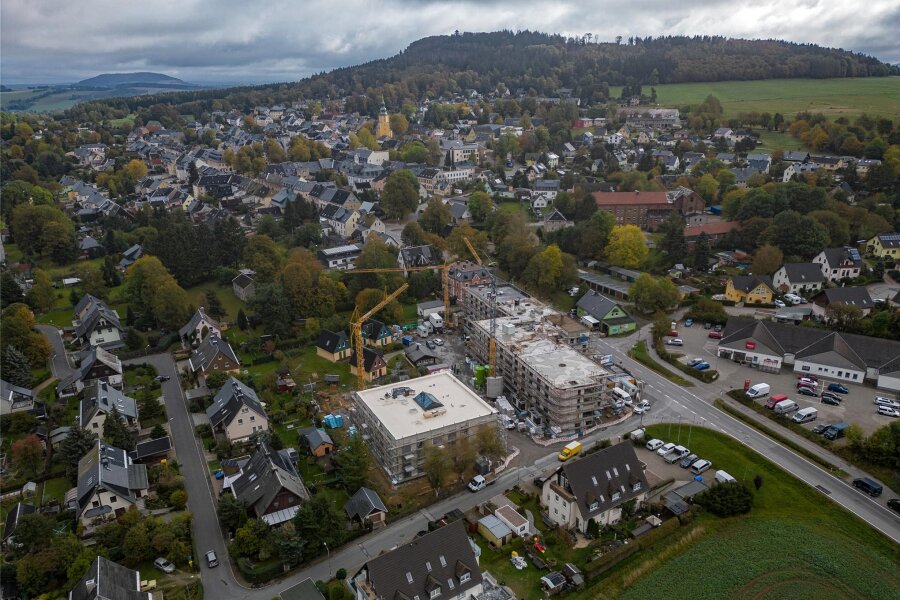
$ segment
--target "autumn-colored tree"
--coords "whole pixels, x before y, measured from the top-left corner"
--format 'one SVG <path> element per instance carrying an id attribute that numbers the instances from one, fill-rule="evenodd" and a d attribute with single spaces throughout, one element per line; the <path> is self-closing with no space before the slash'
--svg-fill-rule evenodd
<path id="1" fill-rule="evenodd" d="M 454 227 L 447 239 L 448 249 L 451 255 L 458 257 L 461 260 L 475 260 L 464 240 L 467 238 L 483 261 L 488 261 L 488 256 L 487 251 L 489 242 L 487 233 L 475 229 L 468 225 L 461 225 L 463 226 Z"/>
<path id="2" fill-rule="evenodd" d="M 404 136 L 409 126 L 409 122 L 403 114 L 398 114 L 390 115 L 390 126 L 391 130 L 395 136 Z"/>
<path id="3" fill-rule="evenodd" d="M 260 283 L 268 283 L 273 281 L 281 269 L 282 259 L 281 253 L 271 237 L 264 235 L 255 235 L 249 239 L 245 247 L 243 256 L 245 264 L 256 272 L 254 279 Z"/>
<path id="4" fill-rule="evenodd" d="M 643 233 L 640 228 L 634 225 L 614 226 L 609 237 L 605 252 L 608 261 L 614 265 L 626 268 L 637 268 L 645 261 L 649 253 Z"/>
<path id="5" fill-rule="evenodd" d="M 418 222 L 425 231 L 437 234 L 441 233 L 446 226 L 450 223 L 451 215 L 449 207 L 437 198 L 433 198 L 428 203 L 425 209 L 419 217 Z"/>
<path id="6" fill-rule="evenodd" d="M 13 465 L 21 470 L 26 477 L 33 477 L 38 475 L 44 470 L 45 456 L 43 445 L 38 437 L 34 434 L 30 434 L 12 443 L 11 450 Z"/>
<path id="7" fill-rule="evenodd" d="M 771 275 L 783 264 L 784 256 L 780 249 L 770 244 L 765 244 L 758 249 L 754 255 L 751 265 L 751 273 L 758 275 Z"/>
<path id="8" fill-rule="evenodd" d="M 482 191 L 476 191 L 469 197 L 467 205 L 468 209 L 472 216 L 472 220 L 477 223 L 482 223 L 493 208 L 493 202 L 488 194 Z"/>

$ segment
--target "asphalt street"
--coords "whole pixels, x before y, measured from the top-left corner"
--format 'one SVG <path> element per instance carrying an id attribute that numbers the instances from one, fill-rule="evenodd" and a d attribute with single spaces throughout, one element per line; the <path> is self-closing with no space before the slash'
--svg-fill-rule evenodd
<path id="1" fill-rule="evenodd" d="M 171 376 L 163 387 L 173 438 L 189 496 L 188 507 L 194 515 L 195 546 L 201 554 L 212 548 L 219 557 L 221 566 L 208 570 L 201 558 L 200 568 L 206 597 L 265 600 L 305 579 L 328 580 L 341 566 L 352 574 L 370 558 L 413 539 L 418 531 L 426 529 L 428 522 L 454 509 L 467 510 L 522 481 L 528 481 L 557 464 L 556 453 L 549 451 L 533 465 L 511 468 L 500 476 L 496 484 L 474 494 L 465 492 L 444 500 L 353 542 L 334 552 L 324 552 L 318 561 L 280 581 L 262 588 L 249 589 L 239 584 L 232 573 L 223 537 L 217 521 L 208 470 L 190 421 L 187 405 L 171 355 L 155 355 L 130 362 L 153 364 L 161 374 Z M 625 341 L 597 340 L 596 349 L 610 353 L 637 377 L 646 382 L 644 396 L 652 402 L 651 413 L 645 417 L 645 422 L 690 422 L 720 431 L 767 457 L 793 475 L 855 514 L 895 541 L 900 543 L 900 517 L 827 472 L 748 426 L 715 408 L 711 402 L 720 395 L 716 387 L 699 385 L 689 389 L 678 387 L 625 355 Z M 638 427 L 641 418 L 633 417 L 625 422 L 587 436 L 583 441 L 587 445 L 605 438 L 616 438 Z"/>
<path id="2" fill-rule="evenodd" d="M 60 330 L 54 326 L 41 324 L 37 324 L 36 329 L 45 335 L 53 349 L 53 353 L 51 357 L 51 370 L 53 375 L 58 379 L 63 379 L 74 370 L 71 366 L 68 361 L 66 350 L 61 335 Z"/>

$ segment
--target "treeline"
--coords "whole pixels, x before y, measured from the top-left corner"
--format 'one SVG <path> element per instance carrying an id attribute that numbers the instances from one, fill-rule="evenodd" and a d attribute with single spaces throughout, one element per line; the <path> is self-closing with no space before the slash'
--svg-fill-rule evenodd
<path id="1" fill-rule="evenodd" d="M 69 116 L 81 120 L 119 117 L 159 103 L 175 105 L 181 114 L 200 114 L 208 110 L 250 109 L 255 106 L 290 102 L 299 98 L 322 99 L 352 96 L 368 98 L 363 107 L 370 114 L 379 106 L 382 94 L 390 107 L 466 90 L 523 89 L 534 95 L 555 96 L 560 87 L 569 88 L 585 102 L 606 101 L 610 85 L 623 85 L 738 80 L 883 76 L 899 74 L 900 70 L 871 57 L 847 51 L 774 40 L 745 40 L 711 36 L 684 37 L 674 36 L 619 39 L 614 43 L 591 43 L 589 38 L 571 38 L 528 31 L 487 33 L 469 33 L 429 37 L 415 42 L 396 56 L 316 75 L 296 83 L 172 93 L 89 102 L 68 110 Z"/>

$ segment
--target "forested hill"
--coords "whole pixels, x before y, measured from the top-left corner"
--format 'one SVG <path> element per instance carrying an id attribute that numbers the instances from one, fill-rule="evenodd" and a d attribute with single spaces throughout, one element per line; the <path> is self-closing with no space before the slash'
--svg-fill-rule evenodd
<path id="1" fill-rule="evenodd" d="M 513 90 L 520 88 L 542 95 L 555 95 L 560 87 L 572 88 L 574 94 L 589 102 L 602 98 L 609 86 L 630 83 L 649 85 L 662 83 L 768 79 L 884 76 L 900 74 L 900 70 L 875 58 L 843 50 L 772 40 L 745 40 L 716 37 L 691 37 L 629 38 L 617 43 L 594 43 L 584 37 L 576 39 L 533 32 L 505 32 L 466 33 L 420 39 L 396 56 L 317 75 L 295 83 L 181 93 L 172 95 L 105 101 L 132 110 L 161 102 L 181 104 L 199 101 L 206 109 L 214 99 L 221 108 L 250 108 L 256 105 L 289 101 L 301 97 L 322 99 L 351 94 L 374 96 L 383 92 L 390 105 L 397 107 L 404 101 L 469 89 L 488 91 L 502 84 Z M 90 108 L 85 104 L 75 110 Z"/>

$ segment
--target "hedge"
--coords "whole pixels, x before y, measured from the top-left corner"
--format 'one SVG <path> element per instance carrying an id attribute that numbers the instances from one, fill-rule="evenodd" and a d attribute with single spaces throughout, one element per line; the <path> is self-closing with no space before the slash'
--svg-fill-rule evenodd
<path id="1" fill-rule="evenodd" d="M 705 383 L 711 383 L 717 380 L 719 376 L 718 371 L 710 369 L 701 371 L 680 362 L 674 354 L 667 352 L 660 341 L 655 344 L 655 349 L 660 358 L 687 374 Z"/>
<path id="2" fill-rule="evenodd" d="M 237 561 L 238 568 L 243 577 L 249 582 L 258 584 L 265 583 L 274 579 L 285 572 L 282 561 L 272 561 L 257 565 L 251 564 L 248 558 L 239 558 Z"/>

